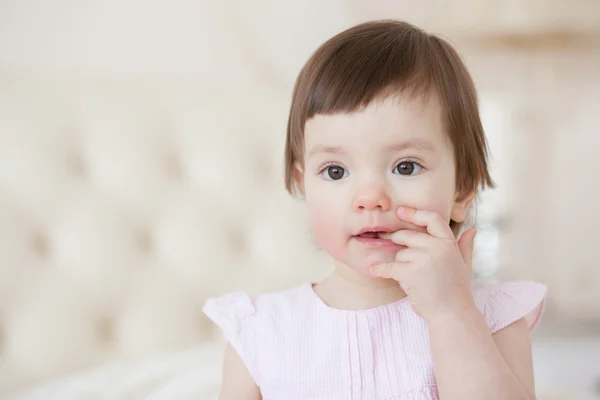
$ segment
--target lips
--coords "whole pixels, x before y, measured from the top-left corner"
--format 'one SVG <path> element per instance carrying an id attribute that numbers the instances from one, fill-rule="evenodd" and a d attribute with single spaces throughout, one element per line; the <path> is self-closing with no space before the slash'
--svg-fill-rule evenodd
<path id="1" fill-rule="evenodd" d="M 372 227 L 366 227 L 357 232 L 354 236 L 358 237 L 367 238 L 379 238 L 379 234 L 384 233 L 391 233 L 399 229 L 385 226 L 374 226 Z"/>
<path id="2" fill-rule="evenodd" d="M 364 228 L 352 236 L 353 240 L 354 240 L 367 248 L 384 250 L 385 249 L 390 249 L 396 251 L 399 246 L 388 238 L 383 238 L 379 236 L 383 234 L 395 231 L 394 229 L 387 227 L 370 227 L 368 228 Z"/>
<path id="3" fill-rule="evenodd" d="M 376 231 L 374 232 L 367 232 L 354 236 L 361 238 L 375 238 L 379 239 L 380 238 L 380 234 L 385 233 L 381 231 Z"/>
<path id="4" fill-rule="evenodd" d="M 372 248 L 396 248 L 397 245 L 387 237 L 381 237 L 381 235 L 386 234 L 397 231 L 398 229 L 397 227 L 385 226 L 370 226 L 360 229 L 356 234 L 351 237 L 355 240 L 362 244 Z"/>

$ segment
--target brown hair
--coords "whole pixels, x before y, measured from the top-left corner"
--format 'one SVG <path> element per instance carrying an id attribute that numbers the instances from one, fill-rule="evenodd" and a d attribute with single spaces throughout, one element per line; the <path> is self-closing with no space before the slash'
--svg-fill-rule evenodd
<path id="1" fill-rule="evenodd" d="M 391 20 L 382 20 L 363 23 L 339 33 L 320 46 L 303 67 L 296 81 L 288 121 L 285 151 L 285 185 L 289 193 L 294 194 L 298 189 L 294 171 L 304 166 L 304 127 L 307 120 L 318 114 L 331 114 L 341 112 L 352 112 L 366 106 L 375 99 L 384 97 L 403 91 L 415 96 L 437 95 L 442 107 L 442 116 L 445 129 L 450 138 L 455 154 L 457 192 L 465 194 L 475 192 L 480 188 L 495 187 L 487 166 L 487 143 L 479 115 L 477 95 L 472 79 L 456 50 L 446 41 L 406 22 Z M 451 221 L 451 225 L 456 234 L 461 225 Z"/>

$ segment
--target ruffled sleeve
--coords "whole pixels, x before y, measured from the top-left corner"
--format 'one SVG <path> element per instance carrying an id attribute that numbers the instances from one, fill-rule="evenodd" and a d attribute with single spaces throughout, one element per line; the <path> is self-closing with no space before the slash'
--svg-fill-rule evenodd
<path id="1" fill-rule="evenodd" d="M 515 281 L 493 284 L 489 283 L 484 285 L 475 300 L 481 305 L 482 312 L 491 333 L 494 333 L 524 317 L 529 327 L 530 331 L 534 330 L 538 324 L 544 311 L 547 286 L 540 283 L 529 281 Z"/>
<path id="2" fill-rule="evenodd" d="M 204 312 L 221 330 L 223 335 L 228 342 L 236 351 L 246 366 L 254 380 L 258 382 L 256 363 L 256 337 L 255 333 L 256 319 L 255 317 L 256 311 L 253 300 L 247 293 L 231 293 L 221 297 L 211 298 L 206 301 L 203 307 Z"/>

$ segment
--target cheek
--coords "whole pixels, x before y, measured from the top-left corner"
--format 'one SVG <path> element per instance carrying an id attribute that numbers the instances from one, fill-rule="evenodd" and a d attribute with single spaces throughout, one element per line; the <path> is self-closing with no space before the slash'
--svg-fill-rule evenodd
<path id="1" fill-rule="evenodd" d="M 344 224 L 345 219 L 342 208 L 338 202 L 329 197 L 325 198 L 311 197 L 306 196 L 306 203 L 312 231 L 318 244 L 321 248 L 335 257 L 342 254 L 345 243 L 346 228 Z"/>
<path id="2" fill-rule="evenodd" d="M 453 202 L 454 191 L 448 185 L 431 183 L 427 182 L 427 184 L 423 185 L 417 190 L 406 190 L 400 191 L 399 201 L 399 205 L 401 205 L 423 210 L 432 211 L 437 213 L 445 219 L 450 220 L 450 216 Z"/>
<path id="3" fill-rule="evenodd" d="M 438 214 L 445 220 L 450 220 L 451 208 L 450 204 L 448 203 L 447 199 L 443 199 L 427 198 L 423 203 L 420 208 L 426 210 L 434 212 Z"/>

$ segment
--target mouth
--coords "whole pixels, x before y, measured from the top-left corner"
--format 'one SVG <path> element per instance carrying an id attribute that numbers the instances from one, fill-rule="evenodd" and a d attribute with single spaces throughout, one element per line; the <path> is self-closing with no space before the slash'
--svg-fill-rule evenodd
<path id="1" fill-rule="evenodd" d="M 385 232 L 379 231 L 373 231 L 371 232 L 365 232 L 354 236 L 358 238 L 362 238 L 379 239 L 383 239 L 379 236 Z"/>
<path id="2" fill-rule="evenodd" d="M 372 239 L 377 239 L 388 240 L 382 238 L 381 235 L 390 233 L 395 231 L 395 229 L 387 227 L 367 227 L 360 230 L 357 234 L 352 236 L 359 238 Z"/>
<path id="3" fill-rule="evenodd" d="M 353 239 L 365 247 L 376 249 L 387 249 L 398 250 L 398 245 L 389 238 L 388 234 L 397 230 L 389 227 L 384 227 L 376 226 L 374 227 L 367 227 L 362 229 L 352 236 Z"/>

